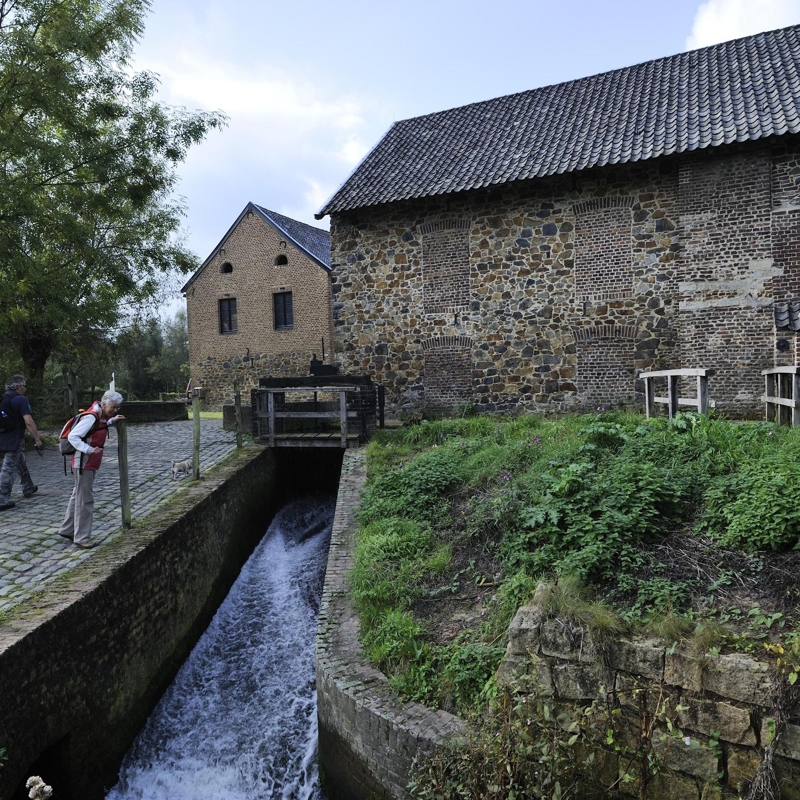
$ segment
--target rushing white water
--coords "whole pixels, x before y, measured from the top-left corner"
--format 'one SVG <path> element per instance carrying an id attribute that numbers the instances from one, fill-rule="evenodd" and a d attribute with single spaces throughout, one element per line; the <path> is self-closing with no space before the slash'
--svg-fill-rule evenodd
<path id="1" fill-rule="evenodd" d="M 209 626 L 147 722 L 123 762 L 119 783 L 107 795 L 108 800 L 255 800 L 260 797 L 287 800 L 320 800 L 316 758 L 317 725 L 314 674 L 314 637 L 334 504 L 328 498 L 293 502 L 280 511 Z"/>

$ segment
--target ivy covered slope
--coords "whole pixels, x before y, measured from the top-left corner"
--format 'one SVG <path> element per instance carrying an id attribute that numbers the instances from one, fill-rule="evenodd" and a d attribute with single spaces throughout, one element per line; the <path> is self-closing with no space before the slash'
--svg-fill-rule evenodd
<path id="1" fill-rule="evenodd" d="M 491 678 L 505 650 L 507 625 L 541 579 L 572 586 L 572 613 L 583 614 L 592 625 L 609 630 L 646 626 L 672 640 L 703 636 L 703 646 L 759 650 L 774 648 L 779 634 L 790 646 L 798 638 L 793 629 L 800 560 L 800 432 L 764 424 L 736 424 L 689 414 L 649 421 L 634 413 L 605 413 L 557 419 L 527 416 L 505 421 L 481 417 L 424 423 L 377 436 L 368 448 L 368 481 L 359 510 L 360 540 L 350 586 L 361 617 L 362 640 L 370 659 L 387 674 L 402 696 L 462 713 L 475 708 L 491 690 Z"/>

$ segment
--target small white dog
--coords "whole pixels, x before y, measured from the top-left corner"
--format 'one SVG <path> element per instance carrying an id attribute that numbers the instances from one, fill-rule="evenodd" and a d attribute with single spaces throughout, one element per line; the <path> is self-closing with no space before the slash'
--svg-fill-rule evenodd
<path id="1" fill-rule="evenodd" d="M 189 475 L 192 468 L 191 462 L 188 459 L 183 461 L 171 461 L 172 480 L 176 480 Z"/>

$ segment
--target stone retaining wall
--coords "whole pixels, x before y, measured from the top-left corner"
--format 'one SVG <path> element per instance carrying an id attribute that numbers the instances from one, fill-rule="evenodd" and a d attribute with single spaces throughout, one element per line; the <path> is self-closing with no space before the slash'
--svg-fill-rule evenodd
<path id="1" fill-rule="evenodd" d="M 520 609 L 511 625 L 508 651 L 498 671 L 498 682 L 510 686 L 522 676 L 534 675 L 540 687 L 550 693 L 560 707 L 584 708 L 597 698 L 615 694 L 623 711 L 621 729 L 634 748 L 641 733 L 641 713 L 630 700 L 633 686 L 646 687 L 649 711 L 657 720 L 652 736 L 654 754 L 662 769 L 647 783 L 647 800 L 704 800 L 742 797 L 761 762 L 773 726 L 771 696 L 772 667 L 744 654 L 707 655 L 699 658 L 655 640 L 612 640 L 600 646 L 585 627 L 569 620 L 548 618 L 540 603 L 541 587 L 533 603 Z M 783 800 L 800 799 L 800 726 L 790 724 L 774 744 L 774 762 Z M 614 781 L 631 763 L 610 751 L 599 751 L 598 769 L 607 781 Z M 654 710 L 656 697 L 672 711 L 661 720 Z M 681 737 L 667 735 L 666 716 L 680 729 Z M 638 797 L 638 782 L 620 788 Z"/>
<path id="2" fill-rule="evenodd" d="M 411 776 L 411 764 L 416 755 L 430 751 L 461 727 L 460 719 L 443 711 L 433 711 L 417 703 L 403 703 L 390 688 L 386 676 L 368 664 L 358 640 L 358 619 L 349 602 L 347 576 L 352 568 L 355 532 L 358 526 L 354 519 L 359 490 L 365 479 L 365 454 L 363 450 L 348 449 L 344 458 L 318 626 L 316 653 L 319 731 L 319 758 L 328 796 L 337 800 L 372 800 L 376 797 L 399 800 L 411 797 L 406 788 Z"/>
<path id="3" fill-rule="evenodd" d="M 278 471 L 274 452 L 250 446 L 234 454 L 224 465 L 121 537 L 105 544 L 63 578 L 57 579 L 39 599 L 32 600 L 0 626 L 0 747 L 7 750 L 7 760 L 0 770 L 0 800 L 8 800 L 30 774 L 40 774 L 62 800 L 99 800 L 116 781 L 119 763 L 150 712 L 197 641 L 267 527 L 275 509 Z"/>

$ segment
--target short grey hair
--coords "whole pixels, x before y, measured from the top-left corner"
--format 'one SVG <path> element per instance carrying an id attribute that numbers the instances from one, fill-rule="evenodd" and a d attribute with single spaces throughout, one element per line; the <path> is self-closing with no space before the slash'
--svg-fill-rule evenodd
<path id="1" fill-rule="evenodd" d="M 120 405 L 124 402 L 123 397 L 119 392 L 108 390 L 103 395 L 100 401 L 101 406 L 107 403 L 112 403 Z"/>
<path id="2" fill-rule="evenodd" d="M 10 390 L 14 390 L 21 386 L 26 386 L 27 384 L 26 378 L 22 375 L 17 374 L 9 377 L 6 383 L 6 387 Z"/>

